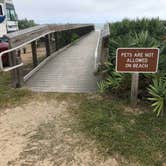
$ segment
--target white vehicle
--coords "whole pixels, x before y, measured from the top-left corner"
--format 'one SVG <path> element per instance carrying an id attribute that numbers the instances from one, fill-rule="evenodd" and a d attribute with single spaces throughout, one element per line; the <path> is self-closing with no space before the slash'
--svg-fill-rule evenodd
<path id="1" fill-rule="evenodd" d="M 0 0 L 0 37 L 1 37 L 5 34 L 19 30 L 18 29 L 18 18 L 16 13 L 15 10 L 13 3 L 13 1 L 11 0 Z"/>

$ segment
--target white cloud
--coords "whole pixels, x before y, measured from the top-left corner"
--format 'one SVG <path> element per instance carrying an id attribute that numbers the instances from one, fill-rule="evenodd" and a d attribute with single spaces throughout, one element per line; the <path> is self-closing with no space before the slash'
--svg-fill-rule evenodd
<path id="1" fill-rule="evenodd" d="M 21 19 L 27 17 L 27 18 L 36 20 L 37 22 L 46 23 L 53 22 L 51 23 L 62 22 L 102 22 L 119 20 L 125 17 L 131 18 L 144 17 L 159 17 L 162 19 L 166 19 L 166 0 L 68 0 L 70 1 L 64 0 L 42 0 L 38 1 L 30 0 L 14 0 L 14 1 L 18 15 Z"/>

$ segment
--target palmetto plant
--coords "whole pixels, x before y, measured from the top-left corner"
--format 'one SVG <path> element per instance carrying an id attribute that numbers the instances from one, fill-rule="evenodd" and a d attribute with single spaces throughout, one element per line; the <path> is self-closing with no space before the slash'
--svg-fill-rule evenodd
<path id="1" fill-rule="evenodd" d="M 161 45 L 160 50 L 160 54 L 159 67 L 159 72 L 164 73 L 166 73 L 166 42 L 163 42 Z"/>
<path id="2" fill-rule="evenodd" d="M 155 38 L 150 36 L 148 31 L 141 31 L 141 32 L 137 34 L 137 33 L 134 34 L 134 38 L 132 42 L 131 41 L 130 46 L 135 47 L 146 47 L 144 48 L 148 47 L 152 47 L 156 48 L 160 46 L 160 42 L 155 39 Z"/>
<path id="3" fill-rule="evenodd" d="M 149 93 L 151 96 L 152 97 L 147 99 L 151 101 L 153 102 L 152 107 L 154 107 L 154 110 L 153 110 L 157 115 L 157 116 L 161 115 L 166 112 L 166 77 L 159 77 L 161 78 L 157 78 L 153 79 L 153 83 L 148 89 Z"/>
<path id="4" fill-rule="evenodd" d="M 122 48 L 129 47 L 133 47 L 131 46 L 134 42 L 135 43 L 134 39 L 132 35 L 128 34 L 128 35 L 121 37 L 123 36 L 113 37 L 115 38 L 110 38 L 110 50 L 109 48 L 110 52 L 110 57 L 109 57 L 111 62 L 111 64 L 112 62 L 115 67 L 116 53 L 117 48 L 124 47 Z"/>
<path id="5" fill-rule="evenodd" d="M 97 83 L 99 90 L 100 93 L 104 93 L 108 87 L 107 82 L 104 80 L 101 81 Z"/>
<path id="6" fill-rule="evenodd" d="M 118 89 L 123 81 L 125 76 L 124 74 L 118 73 L 115 71 L 116 53 L 116 49 L 120 47 L 158 47 L 160 46 L 160 42 L 159 42 L 154 38 L 149 35 L 148 31 L 141 31 L 141 32 L 137 34 L 138 33 L 128 34 L 127 36 L 121 37 L 122 36 L 117 37 L 114 39 L 110 39 L 110 46 L 111 56 L 108 63 L 105 64 L 105 69 L 101 72 L 107 74 L 107 78 L 105 80 L 98 84 L 99 87 L 102 92 L 103 90 L 103 86 L 105 90 L 109 88 L 114 89 Z"/>
<path id="7" fill-rule="evenodd" d="M 130 20 L 126 19 L 120 22 L 110 24 L 110 42 L 109 40 L 110 49 L 108 61 L 110 61 L 102 68 L 102 72 L 106 76 L 102 82 L 98 83 L 99 88 L 100 87 L 101 91 L 105 91 L 107 89 L 117 89 L 118 93 L 123 91 L 126 93 L 130 89 L 129 84 L 130 86 L 130 75 L 123 74 L 115 72 L 116 58 L 116 50 L 121 47 L 126 48 L 132 47 L 145 48 L 160 48 L 160 54 L 159 69 L 157 74 L 141 74 L 142 78 L 140 87 L 142 88 L 139 95 L 142 98 L 148 96 L 147 86 L 151 83 L 153 79 L 158 79 L 166 77 L 166 36 L 166 24 L 162 21 L 158 19 L 144 19 Z M 153 93 L 151 100 L 155 100 L 153 95 L 163 87 L 163 91 L 157 95 L 162 96 L 164 95 L 164 85 L 162 80 L 162 83 L 153 83 L 149 89 L 149 93 Z M 156 106 L 155 109 L 156 112 L 164 112 L 164 107 L 166 107 L 161 101 L 165 102 L 162 97 L 158 99 L 160 99 L 161 105 L 157 107 L 156 104 L 158 103 L 153 103 L 153 106 Z M 155 92 L 154 88 L 158 89 Z M 163 107 L 162 109 L 162 105 L 164 105 Z"/>
<path id="8" fill-rule="evenodd" d="M 109 89 L 107 88 L 118 89 L 120 87 L 122 80 L 123 82 L 124 76 L 124 75 L 120 73 L 118 73 L 116 72 L 112 63 L 109 62 L 105 64 L 105 69 L 103 69 L 102 73 L 105 74 L 107 74 L 107 77 L 103 80 L 99 82 L 98 81 L 98 86 L 101 93 L 105 92 L 105 90 Z"/>
<path id="9" fill-rule="evenodd" d="M 110 24 L 111 31 L 111 35 L 114 39 L 115 36 L 124 36 L 129 34 L 130 33 L 134 33 L 136 32 L 137 34 L 141 32 L 142 31 L 148 31 L 150 35 L 151 36 L 155 38 L 160 40 L 166 33 L 166 29 L 165 27 L 166 25 L 164 21 L 159 20 L 159 18 L 149 19 L 144 18 L 144 19 L 131 20 L 125 19 L 120 22 L 118 22 Z"/>
<path id="10" fill-rule="evenodd" d="M 115 66 L 116 54 L 116 49 L 121 47 L 125 48 L 128 47 L 126 48 L 133 47 L 146 47 L 144 48 L 148 47 L 155 48 L 160 47 L 160 42 L 153 37 L 152 38 L 148 31 L 141 31 L 140 33 L 135 33 L 137 32 L 132 33 L 128 33 L 130 34 L 123 36 L 119 36 L 112 39 L 111 37 L 110 42 L 110 60 Z"/>

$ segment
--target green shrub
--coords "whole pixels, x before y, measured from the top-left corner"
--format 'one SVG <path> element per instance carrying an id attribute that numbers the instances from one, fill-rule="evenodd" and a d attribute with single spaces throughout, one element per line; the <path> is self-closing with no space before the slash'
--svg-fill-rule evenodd
<path id="1" fill-rule="evenodd" d="M 73 42 L 79 38 L 79 36 L 75 33 L 73 33 L 71 39 L 72 43 Z"/>
<path id="2" fill-rule="evenodd" d="M 160 48 L 160 57 L 158 74 L 160 75 L 166 73 L 166 41 L 164 41 L 164 37 L 166 34 L 166 25 L 164 21 L 160 21 L 157 17 L 157 19 L 148 19 L 144 18 L 144 19 L 131 20 L 125 19 L 123 21 L 110 24 L 110 39 L 109 43 L 110 47 L 108 62 L 113 65 L 104 65 L 103 69 L 101 73 L 105 75 L 104 80 L 105 86 L 107 90 L 111 89 L 111 91 L 115 87 L 116 87 L 118 92 L 122 90 L 125 91 L 124 86 L 126 89 L 126 93 L 127 95 L 129 89 L 126 85 L 126 84 L 130 85 L 130 79 L 127 78 L 131 78 L 130 74 L 118 74 L 118 76 L 112 76 L 115 75 L 116 56 L 116 52 L 117 48 L 124 47 L 124 48 L 129 47 L 135 47 L 142 48 L 140 47 L 157 48 L 155 47 Z M 140 98 L 144 98 L 148 96 L 147 86 L 152 83 L 153 77 L 157 74 L 140 74 L 141 80 L 141 84 L 140 95 L 139 93 Z M 122 76 L 123 79 L 120 79 L 119 76 Z M 116 84 L 118 82 L 119 86 L 115 86 Z"/>
<path id="3" fill-rule="evenodd" d="M 29 20 L 25 18 L 26 19 L 18 20 L 18 25 L 20 30 L 32 27 L 37 25 L 34 20 Z"/>
<path id="4" fill-rule="evenodd" d="M 152 107 L 154 107 L 154 110 L 152 111 L 156 112 L 157 116 L 164 114 L 166 111 L 166 77 L 161 77 L 159 78 L 155 77 L 157 78 L 153 79 L 153 84 L 149 86 L 151 87 L 149 89 L 148 87 L 149 93 L 151 96 L 151 98 L 148 98 L 149 100 L 153 102 Z"/>

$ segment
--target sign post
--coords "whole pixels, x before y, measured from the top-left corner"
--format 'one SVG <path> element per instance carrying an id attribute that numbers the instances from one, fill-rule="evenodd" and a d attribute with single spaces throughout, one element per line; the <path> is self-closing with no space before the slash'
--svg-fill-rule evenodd
<path id="1" fill-rule="evenodd" d="M 116 67 L 116 72 L 125 73 L 132 73 L 131 93 L 131 105 L 136 107 L 138 95 L 139 79 L 139 73 L 156 73 L 158 69 L 159 53 L 159 49 L 157 48 L 119 48 L 118 50 L 117 48 Z"/>
<path id="2" fill-rule="evenodd" d="M 133 73 L 132 76 L 131 91 L 131 104 L 134 108 L 137 104 L 138 91 L 139 81 L 139 73 Z"/>

